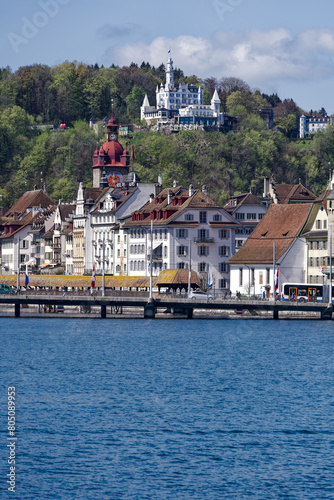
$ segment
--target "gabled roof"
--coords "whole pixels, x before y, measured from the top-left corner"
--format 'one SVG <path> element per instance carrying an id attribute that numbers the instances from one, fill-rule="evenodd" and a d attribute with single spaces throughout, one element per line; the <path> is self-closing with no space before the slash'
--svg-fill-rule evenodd
<path id="1" fill-rule="evenodd" d="M 16 213 L 19 218 L 23 216 L 27 209 L 38 208 L 47 208 L 52 205 L 55 205 L 54 201 L 42 190 L 28 191 L 24 193 L 8 211 L 5 215 L 7 216 L 12 216 Z"/>
<path id="2" fill-rule="evenodd" d="M 273 184 L 273 189 L 276 195 L 279 204 L 299 203 L 310 202 L 314 201 L 317 197 L 307 188 L 300 183 L 298 184 L 277 184 Z"/>
<path id="3" fill-rule="evenodd" d="M 224 205 L 224 209 L 228 210 L 231 213 L 235 212 L 241 205 L 262 205 L 261 201 L 254 195 L 251 193 L 245 193 L 237 195 L 236 195 L 230 198 L 230 200 Z"/>
<path id="4" fill-rule="evenodd" d="M 59 205 L 59 209 L 62 222 L 63 221 L 65 221 L 69 216 L 75 212 L 75 204 L 65 204 L 63 203 Z"/>
<path id="5" fill-rule="evenodd" d="M 194 189 L 192 194 L 189 197 L 189 190 L 184 188 L 181 186 L 171 188 L 167 188 L 161 191 L 153 200 L 148 202 L 140 209 L 135 211 L 134 214 L 142 214 L 142 220 L 129 220 L 123 227 L 141 226 L 150 224 L 150 216 L 151 212 L 167 212 L 167 218 L 153 218 L 153 225 L 167 225 L 172 222 L 186 209 L 205 209 L 205 210 L 213 208 L 223 210 L 219 205 L 202 191 Z M 235 224 L 235 220 L 226 212 L 226 217 L 231 219 L 231 224 Z M 171 193 L 172 202 L 168 204 L 168 193 Z"/>
<path id="6" fill-rule="evenodd" d="M 230 264 L 273 264 L 273 245 L 275 242 L 275 253 L 276 261 L 282 258 L 294 241 L 301 233 L 310 216 L 311 212 L 316 213 L 312 204 L 296 204 L 280 205 L 274 204 L 269 208 L 264 217 L 260 222 L 242 247 L 229 261 Z"/>

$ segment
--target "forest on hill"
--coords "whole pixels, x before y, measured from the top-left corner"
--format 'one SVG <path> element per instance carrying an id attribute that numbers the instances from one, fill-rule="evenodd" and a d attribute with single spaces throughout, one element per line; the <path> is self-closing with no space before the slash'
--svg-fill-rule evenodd
<path id="1" fill-rule="evenodd" d="M 114 115 L 120 125 L 139 123 L 140 109 L 144 95 L 148 95 L 151 104 L 155 103 L 155 88 L 165 79 L 165 66 L 155 68 L 146 63 L 121 68 L 113 66 L 106 68 L 67 61 L 55 67 L 41 65 L 25 66 L 13 73 L 9 68 L 0 68 L 0 193 L 4 206 L 9 206 L 26 190 L 45 186 L 50 196 L 55 200 L 70 201 L 75 197 L 79 181 L 89 186 L 92 180 L 92 157 L 97 144 L 102 144 L 105 139 L 105 131 L 100 123 L 98 134 L 89 128 L 89 118 L 94 117 L 98 120 L 110 115 L 113 102 Z M 142 181 L 155 181 L 161 173 L 164 187 L 171 185 L 174 179 L 186 186 L 192 183 L 196 188 L 206 184 L 210 195 L 221 204 L 233 193 L 250 191 L 261 196 L 264 176 L 273 176 L 277 182 L 294 183 L 300 181 L 319 195 L 327 185 L 330 169 L 334 162 L 334 131 L 329 127 L 325 132 L 316 134 L 312 140 L 295 140 L 299 116 L 303 112 L 291 98 L 283 99 L 276 95 L 266 95 L 249 87 L 246 82 L 236 78 L 226 77 L 219 80 L 209 77 L 203 81 L 194 75 L 187 77 L 178 68 L 175 72 L 175 80 L 203 86 L 205 103 L 209 103 L 215 87 L 221 99 L 221 109 L 238 118 L 238 129 L 225 135 L 219 132 L 184 131 L 167 136 L 144 128 L 119 142 L 135 144 L 135 169 Z M 275 128 L 267 130 L 257 110 L 264 107 L 273 107 Z M 49 125 L 67 124 L 67 131 L 51 131 Z M 325 115 L 326 111 L 322 108 L 317 114 Z"/>

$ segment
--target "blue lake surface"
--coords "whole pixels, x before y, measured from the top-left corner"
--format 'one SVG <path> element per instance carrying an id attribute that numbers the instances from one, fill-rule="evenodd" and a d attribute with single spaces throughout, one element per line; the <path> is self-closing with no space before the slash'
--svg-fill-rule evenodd
<path id="1" fill-rule="evenodd" d="M 1 449 L 0 454 L 1 498 L 38 499 L 158 499 L 334 499 L 334 323 L 327 321 L 217 320 L 134 320 L 5 318 L 0 320 L 1 364 Z M 7 491 L 8 458 L 7 437 L 7 386 L 15 386 L 17 394 L 17 477 L 16 494 Z"/>

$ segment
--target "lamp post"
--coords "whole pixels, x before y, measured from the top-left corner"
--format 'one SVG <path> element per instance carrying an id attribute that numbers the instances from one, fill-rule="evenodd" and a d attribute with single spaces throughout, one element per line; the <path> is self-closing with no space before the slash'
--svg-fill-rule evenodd
<path id="1" fill-rule="evenodd" d="M 189 237 L 189 265 L 188 282 L 188 297 L 189 297 L 191 290 L 191 240 Z"/>
<path id="2" fill-rule="evenodd" d="M 105 294 L 105 232 L 103 232 L 102 247 L 102 295 L 104 298 Z"/>
<path id="3" fill-rule="evenodd" d="M 150 288 L 149 299 L 152 300 L 153 295 L 152 291 L 153 293 L 152 287 L 153 289 L 153 267 L 152 263 L 153 257 L 153 219 L 151 219 L 151 230 L 150 239 L 151 243 L 150 260 Z"/>

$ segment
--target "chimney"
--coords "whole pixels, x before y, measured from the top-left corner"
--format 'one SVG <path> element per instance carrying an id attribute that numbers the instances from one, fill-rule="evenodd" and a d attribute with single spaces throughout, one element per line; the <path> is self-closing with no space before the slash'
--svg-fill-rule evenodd
<path id="1" fill-rule="evenodd" d="M 189 197 L 193 196 L 194 192 L 194 189 L 192 184 L 190 184 L 189 187 Z"/>
<path id="2" fill-rule="evenodd" d="M 263 197 L 267 197 L 269 194 L 269 183 L 270 181 L 268 177 L 265 177 L 264 180 L 264 188 Z"/>
<path id="3" fill-rule="evenodd" d="M 158 176 L 158 184 L 161 185 L 162 185 L 162 176 L 160 173 Z"/>
<path id="4" fill-rule="evenodd" d="M 172 193 L 173 195 L 172 191 L 168 191 L 168 205 L 172 203 Z"/>
<path id="5" fill-rule="evenodd" d="M 178 185 L 178 183 L 176 179 L 174 179 L 173 184 L 173 188 L 176 188 Z"/>
<path id="6" fill-rule="evenodd" d="M 158 196 L 162 190 L 162 188 L 161 184 L 155 184 L 154 189 L 154 196 Z"/>
<path id="7" fill-rule="evenodd" d="M 207 186 L 205 185 L 203 185 L 202 190 L 203 194 L 207 195 Z"/>
<path id="8" fill-rule="evenodd" d="M 150 203 L 152 203 L 154 199 L 154 195 L 152 192 L 150 195 Z"/>

